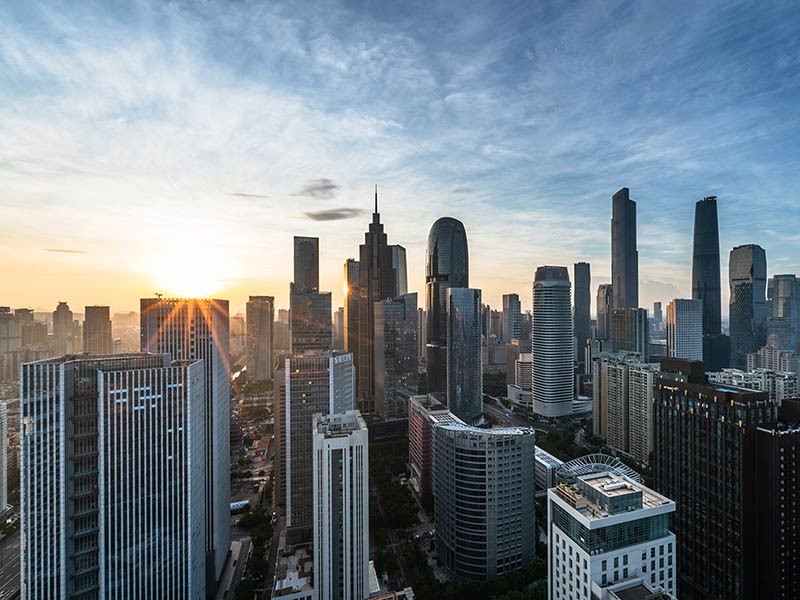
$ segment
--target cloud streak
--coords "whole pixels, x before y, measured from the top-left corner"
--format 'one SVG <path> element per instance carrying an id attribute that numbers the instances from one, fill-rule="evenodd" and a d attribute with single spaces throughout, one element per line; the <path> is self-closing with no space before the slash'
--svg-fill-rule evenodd
<path id="1" fill-rule="evenodd" d="M 368 212 L 365 209 L 341 207 L 343 208 L 338 208 L 307 212 L 304 213 L 307 218 L 314 221 L 335 221 L 349 219 L 364 215 Z"/>
<path id="2" fill-rule="evenodd" d="M 330 199 L 336 196 L 340 188 L 333 180 L 325 178 L 321 178 L 308 181 L 302 188 L 293 194 L 295 196 L 303 196 L 318 199 Z"/>
<path id="3" fill-rule="evenodd" d="M 75 254 L 87 254 L 87 252 L 80 250 L 60 248 L 48 248 L 44 251 L 52 253 Z"/>

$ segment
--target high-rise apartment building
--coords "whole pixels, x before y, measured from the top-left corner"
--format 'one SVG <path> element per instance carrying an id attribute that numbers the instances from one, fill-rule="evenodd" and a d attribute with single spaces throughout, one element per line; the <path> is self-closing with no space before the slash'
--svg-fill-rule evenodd
<path id="1" fill-rule="evenodd" d="M 255 381 L 264 381 L 273 379 L 273 334 L 274 312 L 274 296 L 250 296 L 246 306 L 247 356 L 247 369 L 249 377 Z"/>
<path id="2" fill-rule="evenodd" d="M 483 394 L 481 333 L 480 321 L 481 307 L 481 291 L 476 289 L 450 287 L 448 291 L 447 330 L 447 401 L 449 410 L 468 424 L 477 424 L 482 417 Z"/>
<path id="3" fill-rule="evenodd" d="M 582 366 L 584 363 L 583 350 L 586 345 L 587 341 L 591 339 L 591 316 L 590 312 L 591 296 L 591 281 L 590 264 L 586 262 L 578 262 L 573 265 L 574 302 L 573 309 L 573 330 L 576 343 L 577 360 Z"/>
<path id="4" fill-rule="evenodd" d="M 344 306 L 344 350 L 353 354 L 355 360 L 357 353 L 359 334 L 358 326 L 359 312 L 359 300 L 360 296 L 359 287 L 359 262 L 354 259 L 347 259 L 344 265 L 344 287 L 345 291 Z"/>
<path id="5" fill-rule="evenodd" d="M 667 352 L 669 357 L 691 360 L 703 360 L 703 335 L 702 331 L 703 305 L 702 300 L 688 299 L 674 299 L 667 306 Z"/>
<path id="6" fill-rule="evenodd" d="M 502 298 L 503 305 L 502 324 L 502 340 L 509 342 L 514 339 L 520 339 L 520 332 L 521 310 L 520 300 L 518 294 L 505 294 Z"/>
<path id="7" fill-rule="evenodd" d="M 747 354 L 746 363 L 748 372 L 757 369 L 767 369 L 775 371 L 800 373 L 800 360 L 795 352 L 781 349 L 777 343 L 773 340 L 769 340 L 766 345 L 755 352 Z"/>
<path id="8" fill-rule="evenodd" d="M 443 217 L 434 222 L 428 236 L 426 251 L 426 309 L 428 318 L 427 337 L 427 381 L 428 391 L 446 393 L 447 387 L 447 319 L 448 288 L 469 288 L 469 267 L 467 238 L 463 223 L 453 218 Z"/>
<path id="9" fill-rule="evenodd" d="M 653 457 L 655 489 L 676 500 L 677 510 L 670 523 L 678 541 L 678 598 L 684 599 L 729 598 L 733 599 L 797 597 L 800 592 L 800 577 L 796 568 L 800 547 L 795 533 L 799 524 L 797 478 L 800 473 L 800 429 L 797 424 L 798 407 L 795 401 L 786 401 L 780 412 L 765 392 L 752 391 L 707 381 L 702 363 L 667 359 L 662 362 L 662 374 L 656 383 L 654 424 L 655 444 Z"/>
<path id="10" fill-rule="evenodd" d="M 653 447 L 653 393 L 655 380 L 659 372 L 659 365 L 645 362 L 638 354 L 616 353 L 618 354 L 602 353 L 593 359 L 593 428 L 594 434 L 606 440 L 608 445 L 618 451 L 626 454 L 641 464 L 648 465 Z"/>
<path id="11" fill-rule="evenodd" d="M 644 360 L 648 360 L 649 344 L 649 324 L 647 310 L 640 308 L 613 308 L 611 318 L 611 345 L 615 352 L 632 352 L 639 353 Z"/>
<path id="12" fill-rule="evenodd" d="M 86 306 L 83 329 L 83 352 L 90 354 L 113 354 L 112 323 L 109 316 L 110 312 L 109 306 Z"/>
<path id="13" fill-rule="evenodd" d="M 639 308 L 638 281 L 637 219 L 636 212 L 636 203 L 630 199 L 628 187 L 623 187 L 612 196 L 612 217 L 611 226 L 613 308 Z"/>
<path id="14" fill-rule="evenodd" d="M 717 372 L 706 372 L 710 382 L 765 392 L 767 392 L 770 400 L 779 404 L 784 400 L 798 397 L 798 374 L 793 372 L 777 371 L 765 369 L 755 369 L 751 371 L 744 371 L 730 368 Z"/>
<path id="15" fill-rule="evenodd" d="M 204 371 L 202 361 L 175 361 L 165 354 L 128 354 L 48 359 L 23 365 L 21 387 L 21 597 L 26 599 L 105 598 L 188 598 L 199 600 L 205 597 L 205 482 L 204 425 L 205 418 Z"/>
<path id="16" fill-rule="evenodd" d="M 613 307 L 613 288 L 611 284 L 602 284 L 598 287 L 597 298 L 597 339 L 604 340 L 611 340 L 611 318 Z"/>
<path id="17" fill-rule="evenodd" d="M 458 579 L 488 581 L 499 575 L 518 569 L 533 560 L 535 544 L 535 437 L 533 428 L 503 428 L 481 429 L 458 423 L 444 423 L 434 426 L 434 488 L 437 556 L 441 567 Z"/>
<path id="18" fill-rule="evenodd" d="M 309 499 L 313 505 L 314 577 L 316 596 L 320 600 L 335 600 L 366 598 L 370 595 L 369 574 L 369 510 L 368 433 L 366 424 L 358 411 L 349 411 L 341 414 L 315 415 L 313 422 L 313 496 Z"/>
<path id="19" fill-rule="evenodd" d="M 403 295 L 395 299 L 379 301 L 375 306 L 375 342 L 374 346 L 375 358 L 375 411 L 385 419 L 396 419 L 406 417 L 408 398 L 417 394 L 419 378 L 418 367 L 418 344 L 417 340 L 418 328 L 417 293 Z"/>
<path id="20" fill-rule="evenodd" d="M 296 285 L 309 290 L 319 290 L 319 239 L 315 237 L 294 236 L 294 250 L 293 254 L 294 262 L 294 282 Z"/>
<path id="21" fill-rule="evenodd" d="M 313 503 L 309 501 L 313 493 L 312 421 L 315 414 L 320 413 L 326 415 L 346 412 L 355 409 L 355 372 L 351 354 L 340 354 L 329 352 L 317 352 L 287 357 L 281 375 L 284 379 L 277 387 L 279 392 L 276 398 L 275 421 L 277 455 L 276 468 L 276 490 L 285 494 L 277 497 L 285 506 L 287 534 L 292 541 L 310 541 L 313 527 Z"/>
<path id="22" fill-rule="evenodd" d="M 375 354 L 374 350 L 375 318 L 375 302 L 396 297 L 397 293 L 396 285 L 397 281 L 396 271 L 393 267 L 393 249 L 388 244 L 388 239 L 378 211 L 378 200 L 376 187 L 374 213 L 363 243 L 359 249 L 359 313 L 358 322 L 359 332 L 358 357 L 356 361 L 358 408 L 365 413 L 373 413 L 375 409 Z"/>
<path id="23" fill-rule="evenodd" d="M 754 243 L 735 247 L 731 252 L 729 263 L 730 295 L 730 330 L 731 356 L 734 367 L 744 367 L 747 353 L 757 351 L 766 342 L 766 300 L 765 296 L 767 267 L 765 250 Z"/>
<path id="24" fill-rule="evenodd" d="M 533 409 L 537 414 L 547 417 L 558 417 L 572 415 L 574 395 L 573 370 L 573 343 L 571 313 L 571 287 L 567 267 L 543 266 L 537 269 L 533 285 L 533 317 L 531 338 L 533 359 Z"/>
<path id="25" fill-rule="evenodd" d="M 202 360 L 204 375 L 204 397 L 205 407 L 203 448 L 205 453 L 205 514 L 207 521 L 205 528 L 206 542 L 206 574 L 208 587 L 220 577 L 230 546 L 230 394 L 229 307 L 228 300 L 160 298 L 140 299 L 141 351 L 168 354 L 176 361 Z"/>
<path id="26" fill-rule="evenodd" d="M 675 502 L 625 475 L 590 465 L 586 469 L 582 464 L 569 479 L 548 490 L 548 597 L 552 600 L 588 600 L 596 598 L 618 599 L 673 598 L 677 576 L 676 537 L 669 529 L 668 520 L 676 511 Z M 558 469 L 559 474 L 570 471 L 570 462 Z M 632 588 L 630 595 L 622 593 Z M 656 594 L 664 591 L 668 596 Z"/>

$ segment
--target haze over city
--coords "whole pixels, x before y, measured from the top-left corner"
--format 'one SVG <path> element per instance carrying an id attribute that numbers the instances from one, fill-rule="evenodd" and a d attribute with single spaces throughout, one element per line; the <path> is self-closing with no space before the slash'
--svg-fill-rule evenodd
<path id="1" fill-rule="evenodd" d="M 463 220 L 469 236 L 472 282 L 494 307 L 505 292 L 519 291 L 524 309 L 530 307 L 530 286 L 536 265 L 592 262 L 592 289 L 610 278 L 610 195 L 625 185 L 638 203 L 641 305 L 690 294 L 692 216 L 696 199 L 718 195 L 722 272 L 732 246 L 755 241 L 765 247 L 770 274 L 800 270 L 797 216 L 800 73 L 797 4 L 789 2 L 628 3 L 383 3 L 201 3 L 6 2 L 0 9 L 0 274 L 5 303 L 51 311 L 59 298 L 77 306 L 98 303 L 129 311 L 153 293 L 230 298 L 233 312 L 242 309 L 248 293 L 272 293 L 278 306 L 288 306 L 292 235 L 320 237 L 321 289 L 333 291 L 333 307 L 342 305 L 342 261 L 354 255 L 370 217 L 374 183 L 379 184 L 380 210 L 390 241 L 408 249 L 409 289 L 422 292 L 425 241 L 430 224 L 445 213 Z M 723 285 L 723 312 L 727 312 L 727 286 Z"/>

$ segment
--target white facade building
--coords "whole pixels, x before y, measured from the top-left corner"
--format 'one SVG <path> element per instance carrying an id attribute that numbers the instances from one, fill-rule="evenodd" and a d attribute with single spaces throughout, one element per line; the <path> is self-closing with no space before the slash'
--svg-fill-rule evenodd
<path id="1" fill-rule="evenodd" d="M 535 449 L 535 475 L 536 497 L 547 496 L 547 490 L 555 486 L 557 482 L 556 475 L 557 470 L 564 462 L 552 455 L 537 446 Z"/>
<path id="2" fill-rule="evenodd" d="M 674 596 L 677 571 L 675 535 L 668 530 L 669 515 L 675 511 L 675 503 L 632 479 L 620 474 L 604 471 L 576 477 L 574 485 L 561 484 L 548 491 L 548 600 L 608 600 L 621 582 L 639 579 L 654 589 L 660 589 Z"/>
<path id="3" fill-rule="evenodd" d="M 368 465 L 368 429 L 359 411 L 349 411 L 341 414 L 315 416 L 313 427 L 313 476 L 314 586 L 319 600 L 360 599 L 369 597 L 369 488 Z"/>
<path id="4" fill-rule="evenodd" d="M 507 385 L 507 395 L 510 401 L 519 406 L 529 409 L 533 408 L 532 374 L 533 368 L 533 361 L 531 353 L 521 353 L 518 359 L 514 360 L 515 373 L 514 384 Z"/>
<path id="5" fill-rule="evenodd" d="M 667 350 L 669 358 L 677 358 L 691 360 L 703 360 L 703 325 L 702 321 L 703 309 L 703 301 L 696 299 L 674 299 L 667 305 Z"/>

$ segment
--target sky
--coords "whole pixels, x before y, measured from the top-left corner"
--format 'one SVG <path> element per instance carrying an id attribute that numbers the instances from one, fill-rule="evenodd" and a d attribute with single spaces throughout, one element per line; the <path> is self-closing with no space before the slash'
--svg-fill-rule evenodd
<path id="1" fill-rule="evenodd" d="M 689 295 L 694 202 L 707 195 L 718 195 L 723 283 L 732 246 L 756 242 L 766 248 L 769 273 L 800 272 L 800 3 L 790 2 L 465 2 L 360 2 L 134 1 L 120 2 L 0 2 L 0 304 L 50 310 L 62 299 L 78 312 L 86 304 L 109 304 L 113 311 L 137 310 L 139 299 L 156 293 L 230 298 L 233 312 L 243 309 L 247 295 L 275 295 L 278 306 L 287 307 L 293 234 L 320 237 L 321 284 L 341 306 L 343 262 L 356 255 L 371 217 L 374 184 L 379 185 L 380 211 L 390 241 L 408 249 L 409 290 L 423 292 L 425 244 L 429 227 L 441 215 L 463 220 L 469 240 L 471 286 L 482 288 L 485 302 L 498 307 L 502 293 L 517 292 L 528 309 L 536 266 L 591 262 L 593 289 L 610 279 L 611 194 L 626 185 L 637 202 L 641 305 Z"/>

